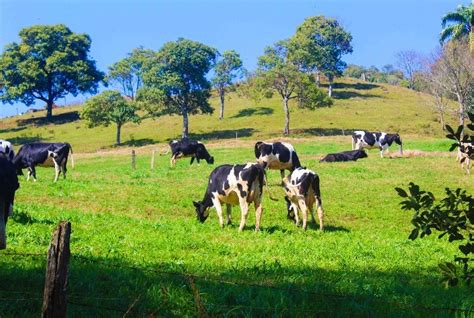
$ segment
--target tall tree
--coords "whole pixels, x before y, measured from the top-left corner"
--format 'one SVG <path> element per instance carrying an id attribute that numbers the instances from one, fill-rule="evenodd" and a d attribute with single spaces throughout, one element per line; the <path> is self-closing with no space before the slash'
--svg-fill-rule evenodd
<path id="1" fill-rule="evenodd" d="M 152 115 L 157 116 L 163 114 L 180 114 L 183 118 L 183 123 L 182 138 L 188 137 L 189 114 L 212 113 L 213 109 L 210 105 L 208 100 L 211 94 L 211 82 L 205 77 L 213 66 L 217 55 L 217 50 L 201 43 L 186 39 L 181 38 L 176 41 L 166 43 L 160 50 L 155 58 L 149 62 L 143 77 L 144 82 L 144 86 L 138 93 L 138 99 L 148 104 L 147 111 Z"/>
<path id="2" fill-rule="evenodd" d="M 301 67 L 310 72 L 316 72 L 317 76 L 317 82 L 319 87 L 319 74 L 322 73 L 327 76 L 329 83 L 328 95 L 332 96 L 333 79 L 341 75 L 347 64 L 341 60 L 344 54 L 352 53 L 353 48 L 351 44 L 352 39 L 352 35 L 348 32 L 339 24 L 337 20 L 320 16 L 315 16 L 306 19 L 298 28 L 291 40 L 292 59 L 296 60 Z"/>
<path id="3" fill-rule="evenodd" d="M 81 116 L 84 119 L 88 122 L 89 127 L 104 126 L 108 126 L 112 123 L 116 123 L 116 144 L 121 145 L 121 129 L 124 124 L 128 122 L 133 122 L 137 123 L 141 120 L 136 113 L 137 109 L 134 103 L 125 99 L 118 91 L 108 90 L 98 95 L 94 96 L 86 101 Z"/>
<path id="4" fill-rule="evenodd" d="M 220 110 L 219 119 L 223 119 L 224 115 L 224 109 L 225 95 L 227 90 L 233 83 L 238 76 L 241 75 L 242 67 L 242 61 L 239 54 L 233 50 L 228 51 L 224 51 L 221 57 L 216 64 L 214 69 L 215 75 L 212 81 L 213 85 L 218 92 L 220 99 L 221 106 Z"/>
<path id="5" fill-rule="evenodd" d="M 319 90 L 314 82 L 314 78 L 306 73 L 300 71 L 299 67 L 289 59 L 288 41 L 280 41 L 274 45 L 266 48 L 264 54 L 259 59 L 258 64 L 258 68 L 254 76 L 250 81 L 250 85 L 253 87 L 252 91 L 257 93 L 253 96 L 260 96 L 271 97 L 274 92 L 278 93 L 282 99 L 283 107 L 285 115 L 285 124 L 283 132 L 285 135 L 289 135 L 290 131 L 289 127 L 290 123 L 289 100 L 296 99 L 301 107 L 312 109 L 321 106 L 328 106 L 332 104 L 332 100 Z"/>
<path id="6" fill-rule="evenodd" d="M 469 37 L 470 47 L 470 51 L 474 53 L 474 3 L 467 6 L 459 5 L 455 12 L 451 12 L 446 14 L 442 19 L 442 25 L 443 29 L 440 35 L 440 41 L 443 43 L 450 39 L 460 39 L 465 37 Z"/>
<path id="7" fill-rule="evenodd" d="M 114 84 L 121 90 L 122 94 L 135 101 L 137 91 L 143 86 L 143 76 L 144 66 L 147 60 L 153 58 L 156 53 L 151 50 L 140 47 L 135 49 L 125 58 L 109 67 L 109 72 L 106 78 L 107 82 Z"/>
<path id="8" fill-rule="evenodd" d="M 69 94 L 76 96 L 81 93 L 96 93 L 99 81 L 103 80 L 103 73 L 97 70 L 94 60 L 88 55 L 92 41 L 88 35 L 74 33 L 64 25 L 60 24 L 51 26 L 47 25 L 39 25 L 23 29 L 18 33 L 22 42 L 8 44 L 0 57 L 0 81 L 3 85 L 0 91 L 0 100 L 5 103 L 22 102 L 28 106 L 33 105 L 36 99 L 46 102 L 48 120 L 52 120 L 52 109 L 54 101 Z"/>
<path id="9" fill-rule="evenodd" d="M 401 70 L 403 72 L 409 83 L 408 86 L 410 89 L 414 89 L 415 85 L 415 75 L 422 70 L 422 61 L 420 56 L 417 52 L 410 50 L 401 51 L 396 54 L 397 61 L 397 65 Z"/>

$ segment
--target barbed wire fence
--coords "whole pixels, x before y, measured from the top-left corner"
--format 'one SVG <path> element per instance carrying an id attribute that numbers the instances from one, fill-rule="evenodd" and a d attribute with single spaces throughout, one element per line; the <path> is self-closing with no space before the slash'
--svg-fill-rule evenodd
<path id="1" fill-rule="evenodd" d="M 474 306 L 468 309 L 462 308 L 429 306 L 418 304 L 411 304 L 368 297 L 363 295 L 347 295 L 315 291 L 289 285 L 283 287 L 265 283 L 255 283 L 246 281 L 225 279 L 188 273 L 178 272 L 113 263 L 109 261 L 103 261 L 79 254 L 72 254 L 71 258 L 75 265 L 82 264 L 94 264 L 106 268 L 118 269 L 150 274 L 166 276 L 173 279 L 178 279 L 188 286 L 190 299 L 194 303 L 195 313 L 197 317 L 206 317 L 215 315 L 214 309 L 226 310 L 237 315 L 244 309 L 251 313 L 256 311 L 260 313 L 274 313 L 275 308 L 260 306 L 252 304 L 242 304 L 238 303 L 232 304 L 207 304 L 203 298 L 206 294 L 201 291 L 199 284 L 210 283 L 217 284 L 223 288 L 230 288 L 234 286 L 269 291 L 269 290 L 292 294 L 305 295 L 310 299 L 337 299 L 337 301 L 357 301 L 361 303 L 372 302 L 392 308 L 422 313 L 428 313 L 434 316 L 444 313 L 459 316 L 469 317 L 474 315 Z M 108 312 L 124 316 L 133 316 L 134 308 L 147 301 L 141 294 L 128 297 L 102 297 L 85 292 L 72 291 L 67 294 L 67 305 L 85 308 L 94 312 Z M 0 303 L 7 303 L 11 306 L 16 303 L 30 303 L 38 304 L 38 310 L 43 298 L 43 290 L 31 291 L 17 290 L 0 286 Z M 328 309 L 322 308 L 307 309 L 301 308 L 297 310 L 299 314 L 316 315 L 352 315 L 356 312 L 337 308 Z M 1 257 L 24 258 L 30 258 L 46 260 L 47 255 L 39 253 L 22 253 L 6 252 L 0 254 Z M 358 313 L 363 313 L 370 316 L 371 309 L 363 306 L 354 310 Z M 280 315 L 287 316 L 291 315 L 291 311 L 286 312 L 279 312 Z M 158 308 L 149 315 L 153 316 L 163 308 Z M 105 304 L 109 302 L 117 302 L 121 305 L 113 304 Z M 162 290 L 166 291 L 166 286 L 161 286 Z"/>

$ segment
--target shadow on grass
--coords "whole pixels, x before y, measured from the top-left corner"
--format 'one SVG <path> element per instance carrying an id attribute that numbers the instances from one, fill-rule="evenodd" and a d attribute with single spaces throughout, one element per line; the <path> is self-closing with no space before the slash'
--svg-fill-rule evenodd
<path id="1" fill-rule="evenodd" d="M 348 83 L 336 83 L 332 86 L 336 89 L 349 89 L 364 90 L 368 90 L 372 89 L 377 88 L 380 86 L 375 84 L 369 83 L 354 83 L 356 84 Z"/>
<path id="2" fill-rule="evenodd" d="M 306 128 L 302 129 L 291 129 L 291 133 L 298 134 L 302 134 L 318 136 L 338 136 L 342 135 L 347 136 L 351 136 L 354 131 L 359 130 L 363 130 L 361 129 L 352 129 L 332 128 Z"/>
<path id="3" fill-rule="evenodd" d="M 257 131 L 252 128 L 240 128 L 242 129 L 228 130 L 216 130 L 204 133 L 193 133 L 189 134 L 189 139 L 200 140 L 226 139 L 245 137 L 251 136 Z"/>
<path id="4" fill-rule="evenodd" d="M 16 212 L 15 210 L 11 218 L 14 222 L 24 225 L 36 223 L 44 224 L 49 225 L 57 223 L 50 220 L 44 219 L 38 219 L 30 215 L 29 213 L 22 211 L 17 210 Z"/>
<path id="5" fill-rule="evenodd" d="M 174 262 L 159 262 L 138 267 L 133 266 L 116 257 L 105 257 L 79 256 L 73 253 L 70 262 L 67 296 L 69 316 L 94 317 L 110 316 L 169 317 L 196 316 L 199 307 L 211 317 L 240 317 L 244 316 L 259 317 L 301 317 L 314 316 L 350 317 L 459 317 L 462 313 L 450 308 L 468 307 L 470 303 L 464 288 L 446 290 L 437 284 L 435 268 L 432 275 L 404 270 L 381 271 L 369 266 L 365 269 L 336 270 L 298 265 L 289 268 L 272 259 L 260 262 L 253 261 L 236 269 L 226 271 L 190 273 L 184 276 L 185 269 Z M 0 275 L 2 282 L 0 289 L 0 299 L 8 297 L 8 301 L 0 301 L 0 310 L 4 316 L 38 316 L 41 307 L 46 257 L 28 257 L 4 255 L 0 251 Z M 354 290 L 349 293 L 343 295 L 343 290 Z M 189 251 L 196 254 L 200 251 Z"/>
<path id="6" fill-rule="evenodd" d="M 235 115 L 230 118 L 235 118 L 248 117 L 256 115 L 270 115 L 274 113 L 274 109 L 267 107 L 257 107 L 253 108 L 246 108 L 241 110 Z"/>
<path id="7" fill-rule="evenodd" d="M 138 139 L 128 140 L 124 142 L 121 143 L 121 146 L 131 146 L 138 147 L 153 144 L 157 143 L 158 142 L 154 140 L 149 138 L 141 138 L 143 139 Z"/>
<path id="8" fill-rule="evenodd" d="M 333 91 L 332 97 L 335 99 L 344 99 L 359 98 L 363 99 L 370 98 L 377 98 L 381 96 L 370 94 L 362 94 L 357 92 L 349 91 Z"/>
<path id="9" fill-rule="evenodd" d="M 6 133 L 22 131 L 23 130 L 27 128 L 23 126 L 24 127 L 15 127 L 3 129 L 0 129 L 0 133 Z"/>
<path id="10" fill-rule="evenodd" d="M 78 111 L 72 111 L 70 112 L 64 113 L 56 115 L 53 115 L 52 119 L 49 121 L 44 117 L 36 117 L 18 120 L 18 125 L 21 126 L 27 126 L 31 125 L 38 126 L 42 126 L 52 124 L 64 124 L 80 120 L 80 116 Z"/>
<path id="11" fill-rule="evenodd" d="M 13 143 L 14 144 L 21 145 L 29 143 L 38 142 L 42 140 L 40 135 L 35 135 L 37 136 L 20 136 L 9 138 L 9 141 Z"/>

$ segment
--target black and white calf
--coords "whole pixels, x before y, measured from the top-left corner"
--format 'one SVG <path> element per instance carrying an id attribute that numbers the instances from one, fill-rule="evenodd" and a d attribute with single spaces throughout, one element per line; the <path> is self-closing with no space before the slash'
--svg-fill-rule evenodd
<path id="1" fill-rule="evenodd" d="M 209 164 L 214 164 L 214 157 L 210 156 L 210 155 L 205 147 L 201 142 L 188 139 L 189 138 L 184 138 L 180 140 L 174 140 L 169 143 L 170 148 L 172 152 L 172 156 L 170 162 L 172 167 L 176 167 L 176 160 L 182 158 L 191 157 L 190 165 L 196 159 L 199 165 L 200 160 L 205 160 Z"/>
<path id="2" fill-rule="evenodd" d="M 255 145 L 255 155 L 259 164 L 266 168 L 274 170 L 280 170 L 281 176 L 283 180 L 284 176 L 284 171 L 288 169 L 291 173 L 295 169 L 302 166 L 294 148 L 291 144 L 285 142 L 265 143 L 267 142 L 258 141 Z"/>
<path id="3" fill-rule="evenodd" d="M 394 143 L 399 144 L 400 154 L 403 154 L 402 146 L 402 142 L 399 134 L 388 134 L 384 132 L 377 132 L 355 131 L 352 136 L 352 149 L 357 150 L 377 148 L 380 150 L 380 155 L 383 159 L 383 152 L 386 150 Z"/>
<path id="4" fill-rule="evenodd" d="M 466 169 L 467 174 L 470 174 L 471 163 L 472 164 L 471 160 L 474 160 L 474 141 L 470 141 L 472 142 L 460 142 L 458 146 L 458 152 L 457 159 L 460 163 L 462 169 Z"/>
<path id="5" fill-rule="evenodd" d="M 17 154 L 14 158 L 13 162 L 17 170 L 18 175 L 23 175 L 22 169 L 27 168 L 28 170 L 27 182 L 32 175 L 35 182 L 36 180 L 36 173 L 35 166 L 50 167 L 55 167 L 55 177 L 54 181 L 56 182 L 61 172 L 63 173 L 63 177 L 66 178 L 67 166 L 66 168 L 69 152 L 71 152 L 72 165 L 74 168 L 74 162 L 72 154 L 72 149 L 69 143 L 30 143 L 22 146 Z"/>
<path id="6" fill-rule="evenodd" d="M 346 151 L 338 153 L 329 154 L 320 160 L 320 162 L 337 162 L 352 161 L 356 161 L 359 159 L 363 158 L 367 158 L 367 153 L 363 150 L 354 150 L 350 151 Z"/>
<path id="7" fill-rule="evenodd" d="M 14 157 L 14 150 L 12 144 L 8 141 L 4 140 L 0 140 L 0 157 L 4 157 L 10 161 L 12 161 Z"/>
<path id="8" fill-rule="evenodd" d="M 6 225 L 8 218 L 12 214 L 13 210 L 14 198 L 15 192 L 19 187 L 18 178 L 16 174 L 16 169 L 12 162 L 0 156 L 0 249 L 6 249 Z"/>
<path id="9" fill-rule="evenodd" d="M 241 213 L 241 218 L 239 232 L 244 229 L 248 215 L 249 205 L 253 202 L 256 212 L 256 220 L 255 231 L 259 230 L 262 212 L 262 207 L 261 203 L 264 183 L 264 170 L 261 165 L 254 163 L 248 163 L 244 165 L 222 165 L 213 170 L 209 178 L 206 192 L 202 201 L 193 203 L 196 209 L 197 217 L 200 222 L 204 222 L 209 215 L 209 210 L 212 206 L 216 209 L 220 226 L 224 227 L 222 204 L 226 205 L 227 219 L 227 223 L 231 224 L 231 209 L 232 205 L 240 205 Z"/>
<path id="10" fill-rule="evenodd" d="M 307 226 L 308 212 L 308 208 L 311 213 L 313 222 L 315 223 L 314 210 L 314 204 L 317 203 L 317 209 L 321 232 L 324 228 L 324 222 L 323 224 L 324 212 L 322 206 L 319 177 L 316 173 L 308 169 L 300 167 L 296 169 L 287 177 L 283 178 L 284 187 L 286 194 L 285 198 L 287 205 L 288 218 L 295 219 L 297 225 L 299 225 L 299 220 L 298 211 L 301 211 L 303 219 L 302 227 L 306 230 Z"/>

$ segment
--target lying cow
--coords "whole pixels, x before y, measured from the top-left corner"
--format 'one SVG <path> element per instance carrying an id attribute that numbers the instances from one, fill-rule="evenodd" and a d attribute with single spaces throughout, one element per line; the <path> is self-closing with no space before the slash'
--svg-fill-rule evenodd
<path id="1" fill-rule="evenodd" d="M 16 170 L 14 165 L 8 160 L 6 158 L 0 157 L 0 249 L 6 249 L 6 225 L 8 218 L 12 214 L 13 210 L 14 198 L 15 192 L 19 187 L 18 178 L 16 174 Z"/>
<path id="2" fill-rule="evenodd" d="M 73 154 L 72 149 L 69 143 L 30 143 L 22 146 L 17 154 L 14 158 L 13 162 L 17 170 L 18 175 L 23 175 L 22 169 L 27 168 L 28 172 L 27 181 L 29 181 L 30 176 L 33 176 L 34 181 L 36 181 L 36 173 L 35 166 L 50 167 L 55 167 L 55 175 L 54 182 L 56 182 L 61 172 L 63 173 L 63 177 L 66 178 L 67 167 L 66 167 L 68 159 L 69 151 L 71 152 L 72 166 L 74 168 L 74 162 L 72 154 Z"/>
<path id="3" fill-rule="evenodd" d="M 184 138 L 180 140 L 174 140 L 169 143 L 170 148 L 172 152 L 172 156 L 170 162 L 172 167 L 176 167 L 176 160 L 182 158 L 191 157 L 190 165 L 192 164 L 196 158 L 198 164 L 203 159 L 209 164 L 214 164 L 214 157 L 210 156 L 210 155 L 205 147 L 201 142 L 188 139 L 189 138 Z"/>
<path id="4" fill-rule="evenodd" d="M 466 169 L 467 174 L 470 174 L 471 163 L 472 164 L 471 160 L 474 160 L 474 141 L 470 141 L 472 142 L 460 142 L 458 146 L 458 154 L 457 159 L 460 163 L 462 169 Z"/>
<path id="5" fill-rule="evenodd" d="M 266 168 L 274 170 L 280 170 L 282 180 L 284 177 L 284 171 L 288 169 L 291 173 L 295 169 L 302 166 L 294 148 L 291 144 L 285 142 L 265 143 L 267 142 L 258 141 L 255 145 L 255 155 L 259 164 Z"/>
<path id="6" fill-rule="evenodd" d="M 324 215 L 320 191 L 319 180 L 319 176 L 314 172 L 308 169 L 300 167 L 296 169 L 287 177 L 283 178 L 284 188 L 286 193 L 286 197 L 288 217 L 291 219 L 295 219 L 297 225 L 299 225 L 298 209 L 302 212 L 303 222 L 302 226 L 305 231 L 307 227 L 308 211 L 308 208 L 311 213 L 313 223 L 315 223 L 314 210 L 314 204 L 317 203 L 317 209 L 320 226 L 320 230 L 322 231 L 324 227 L 323 221 Z"/>
<path id="7" fill-rule="evenodd" d="M 231 224 L 231 205 L 240 205 L 241 213 L 241 219 L 239 231 L 243 230 L 245 226 L 248 214 L 249 204 L 253 202 L 256 212 L 256 220 L 255 231 L 259 230 L 262 212 L 262 207 L 261 203 L 264 183 L 264 170 L 261 165 L 254 163 L 248 163 L 245 165 L 222 165 L 214 169 L 209 178 L 207 190 L 202 201 L 193 203 L 196 209 L 198 220 L 203 223 L 209 215 L 209 210 L 212 206 L 216 209 L 221 228 L 224 227 L 222 204 L 226 204 L 227 220 L 227 224 Z"/>
<path id="8" fill-rule="evenodd" d="M 10 161 L 12 161 L 14 157 L 14 150 L 12 144 L 8 141 L 4 140 L 0 140 L 0 157 L 4 157 L 8 159 Z"/>
<path id="9" fill-rule="evenodd" d="M 320 160 L 320 162 L 339 162 L 352 161 L 356 161 L 359 159 L 368 157 L 366 152 L 363 150 L 353 150 L 351 151 L 346 151 L 338 153 L 334 153 L 326 155 L 325 157 Z"/>
<path id="10" fill-rule="evenodd" d="M 389 148 L 394 142 L 399 145 L 400 153 L 403 156 L 402 142 L 399 134 L 389 134 L 382 132 L 372 133 L 374 132 L 359 131 L 355 131 L 352 136 L 352 149 L 357 150 L 377 148 L 380 150 L 380 155 L 383 159 L 383 152 Z"/>

